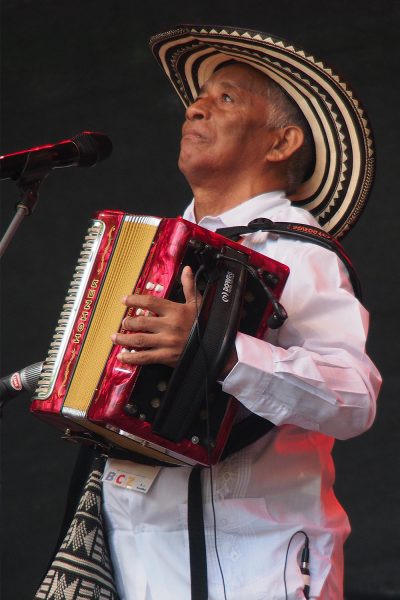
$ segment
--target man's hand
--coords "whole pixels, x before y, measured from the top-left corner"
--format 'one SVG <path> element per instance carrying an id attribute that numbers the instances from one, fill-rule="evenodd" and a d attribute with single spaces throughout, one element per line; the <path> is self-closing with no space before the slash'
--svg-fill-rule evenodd
<path id="1" fill-rule="evenodd" d="M 146 316 L 126 317 L 122 323 L 123 328 L 130 332 L 125 334 L 117 333 L 112 336 L 113 342 L 126 348 L 132 348 L 134 352 L 124 351 L 117 356 L 124 363 L 134 365 L 163 364 L 174 368 L 178 362 L 186 343 L 196 315 L 196 300 L 194 278 L 191 268 L 187 266 L 183 269 L 181 280 L 186 303 L 179 303 L 149 295 L 130 295 L 123 299 L 126 306 L 151 312 Z M 199 306 L 202 298 L 198 295 L 197 301 Z"/>

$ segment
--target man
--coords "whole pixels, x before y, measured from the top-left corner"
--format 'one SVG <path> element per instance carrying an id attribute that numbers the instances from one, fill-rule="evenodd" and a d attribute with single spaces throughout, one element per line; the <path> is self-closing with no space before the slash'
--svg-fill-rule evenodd
<path id="1" fill-rule="evenodd" d="M 277 426 L 259 440 L 209 470 L 203 470 L 202 477 L 209 599 L 227 598 L 234 600 L 301 598 L 308 590 L 300 566 L 300 553 L 304 545 L 304 534 L 309 539 L 311 580 L 310 597 L 325 600 L 342 599 L 343 544 L 349 532 L 348 519 L 333 493 L 334 470 L 330 453 L 334 437 L 341 439 L 360 434 L 372 424 L 375 410 L 374 402 L 379 386 L 379 374 L 364 353 L 368 314 L 354 297 L 345 268 L 335 254 L 310 243 L 259 233 L 247 236 L 242 243 L 290 266 L 291 275 L 281 300 L 290 316 L 281 329 L 260 340 L 239 333 L 230 357 L 220 376 L 223 390 L 236 397 L 244 408 L 269 420 Z M 291 205 L 284 194 L 300 185 L 314 156 L 307 124 L 299 110 L 268 77 L 247 64 L 227 62 L 212 72 L 187 110 L 182 132 L 179 166 L 193 190 L 194 200 L 183 217 L 211 230 L 226 226 L 244 225 L 256 217 L 318 225 L 308 212 Z M 128 600 L 187 600 L 190 596 L 190 570 L 186 518 L 190 468 L 162 468 L 146 496 L 104 482 L 105 512 L 117 585 L 121 598 Z M 138 365 L 157 363 L 176 366 L 195 318 L 196 308 L 193 274 L 186 268 L 182 280 L 186 303 L 179 304 L 149 295 L 126 297 L 125 305 L 149 311 L 151 315 L 124 319 L 123 327 L 130 333 L 113 335 L 113 341 L 125 350 L 118 355 L 122 363 Z"/>
<path id="2" fill-rule="evenodd" d="M 166 467 L 155 473 L 147 494 L 115 486 L 106 476 L 116 463 L 109 459 L 103 481 L 104 510 L 115 580 L 121 600 L 281 600 L 308 597 L 321 600 L 342 600 L 343 544 L 349 532 L 348 518 L 333 493 L 334 470 L 331 454 L 334 438 L 344 439 L 364 432 L 372 423 L 381 378 L 365 352 L 368 316 L 361 304 L 355 299 L 345 266 L 334 252 L 302 239 L 259 232 L 242 237 L 242 243 L 291 267 L 281 301 L 289 315 L 283 326 L 260 340 L 239 332 L 219 379 L 222 389 L 240 402 L 239 419 L 254 412 L 275 425 L 270 431 L 212 468 L 201 470 L 201 483 L 207 568 L 202 570 L 208 589 L 195 589 L 201 565 L 194 560 L 188 532 L 188 490 L 191 467 Z M 373 150 L 366 116 L 347 86 L 319 61 L 266 34 L 235 29 L 190 26 L 164 32 L 151 40 L 152 50 L 186 106 L 178 164 L 193 190 L 194 198 L 183 217 L 211 230 L 245 224 L 258 217 L 301 224 L 297 229 L 306 232 L 318 223 L 336 236 L 343 235 L 357 219 L 365 203 L 372 180 Z M 193 275 L 187 267 L 181 276 L 186 303 L 180 304 L 148 294 L 128 296 L 124 304 L 146 312 L 122 322 L 127 334 L 115 333 L 112 340 L 122 348 L 119 357 L 123 364 L 142 365 L 157 363 L 176 366 L 197 313 Z M 101 518 L 97 518 L 96 530 L 75 519 L 36 598 L 77 597 L 81 584 L 87 597 L 115 598 L 102 545 Z M 96 505 L 100 474 L 83 496 L 79 507 L 86 515 Z M 319 218 L 289 202 L 288 193 Z M 87 557 L 93 545 L 98 564 L 91 565 Z M 73 557 L 74 546 L 83 548 L 84 559 Z M 310 580 L 307 570 L 305 548 L 310 554 Z M 117 466 L 130 471 L 129 460 Z M 85 567 L 85 581 L 78 580 Z"/>

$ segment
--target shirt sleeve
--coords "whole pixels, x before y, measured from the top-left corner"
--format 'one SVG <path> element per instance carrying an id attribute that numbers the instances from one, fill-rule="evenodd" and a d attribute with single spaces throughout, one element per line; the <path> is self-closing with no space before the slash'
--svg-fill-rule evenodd
<path id="1" fill-rule="evenodd" d="M 379 391 L 381 380 L 379 373 L 364 351 L 368 328 L 368 313 L 353 295 L 345 267 L 335 253 L 312 244 L 295 241 L 285 241 L 270 249 L 290 268 L 290 275 L 281 300 L 288 313 L 288 319 L 278 332 L 267 332 L 264 341 L 239 332 L 236 339 L 237 363 L 222 383 L 223 390 L 237 398 L 246 408 L 278 425 L 289 424 L 316 431 L 341 439 L 353 437 L 368 429 L 374 420 L 376 399 Z"/>

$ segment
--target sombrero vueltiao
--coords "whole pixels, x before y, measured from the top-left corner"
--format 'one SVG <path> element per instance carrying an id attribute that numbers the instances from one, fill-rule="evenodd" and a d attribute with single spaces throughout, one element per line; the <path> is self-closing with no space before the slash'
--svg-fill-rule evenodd
<path id="1" fill-rule="evenodd" d="M 315 216 L 321 227 L 336 237 L 342 237 L 354 224 L 365 206 L 374 175 L 374 151 L 371 130 L 365 113 L 357 99 L 344 81 L 315 57 L 295 48 L 291 44 L 264 33 L 236 28 L 187 25 L 153 36 L 150 41 L 152 52 L 167 75 L 185 106 L 191 104 L 196 97 L 200 88 L 218 66 L 227 61 L 237 60 L 245 63 L 265 73 L 282 87 L 300 107 L 310 126 L 314 139 L 316 151 L 316 162 L 313 174 L 297 191 L 292 198 Z"/>

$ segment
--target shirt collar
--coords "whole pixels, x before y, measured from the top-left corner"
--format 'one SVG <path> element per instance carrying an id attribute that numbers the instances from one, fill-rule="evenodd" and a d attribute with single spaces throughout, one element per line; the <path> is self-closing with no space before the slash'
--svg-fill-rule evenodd
<path id="1" fill-rule="evenodd" d="M 202 218 L 198 224 L 203 227 L 212 231 L 222 227 L 229 227 L 241 225 L 246 225 L 252 220 L 260 217 L 273 219 L 274 214 L 286 206 L 290 206 L 290 202 L 286 197 L 284 191 L 274 191 L 259 195 L 238 205 L 231 209 L 217 216 L 206 216 Z M 192 222 L 196 222 L 194 211 L 194 199 L 183 213 L 183 218 Z"/>

